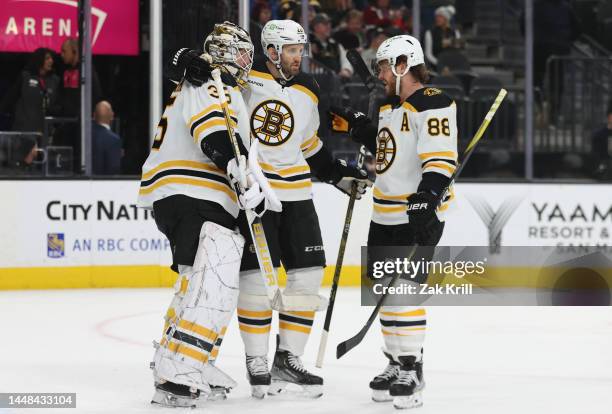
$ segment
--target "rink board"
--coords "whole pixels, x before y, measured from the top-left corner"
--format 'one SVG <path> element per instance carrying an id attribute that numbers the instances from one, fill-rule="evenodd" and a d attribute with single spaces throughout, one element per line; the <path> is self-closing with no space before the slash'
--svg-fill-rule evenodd
<path id="1" fill-rule="evenodd" d="M 151 287 L 171 285 L 175 277 L 168 267 L 171 261 L 170 245 L 157 229 L 150 213 L 135 206 L 139 181 L 67 181 L 0 181 L 0 189 L 6 198 L 0 205 L 4 236 L 0 240 L 0 289 L 84 288 L 89 287 Z M 441 245 L 456 246 L 487 246 L 497 244 L 504 246 L 588 246 L 592 245 L 611 246 L 612 216 L 611 185 L 593 184 L 501 184 L 465 183 L 456 185 L 456 200 L 446 216 L 447 223 Z M 315 183 L 313 187 L 314 200 L 318 211 L 327 260 L 325 284 L 329 284 L 332 277 L 348 198 L 330 185 Z M 360 246 L 366 243 L 371 213 L 371 194 L 356 204 L 340 284 L 359 285 Z M 529 273 L 534 270 L 532 262 L 499 263 L 497 280 L 504 286 L 529 285 Z M 524 278 L 509 277 L 520 271 Z"/>

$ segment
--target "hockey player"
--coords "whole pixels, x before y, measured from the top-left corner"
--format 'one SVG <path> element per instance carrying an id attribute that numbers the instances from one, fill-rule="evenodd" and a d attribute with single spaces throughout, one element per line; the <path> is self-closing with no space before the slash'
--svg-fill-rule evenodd
<path id="1" fill-rule="evenodd" d="M 269 202 L 271 207 L 279 209 L 280 204 L 265 179 L 257 182 L 257 176 L 245 169 L 245 157 L 249 143 L 248 114 L 239 89 L 252 65 L 253 46 L 246 31 L 226 21 L 216 25 L 204 43 L 204 49 L 212 58 L 212 66 L 220 68 L 227 95 L 232 105 L 231 121 L 238 140 L 242 159 L 236 159 L 230 143 L 227 126 L 219 99 L 219 92 L 211 80 L 198 88 L 187 81 L 181 82 L 171 96 L 160 121 L 150 154 L 144 165 L 138 200 L 139 206 L 153 210 L 157 226 L 169 239 L 173 255 L 173 269 L 179 273 L 175 286 L 175 295 L 165 316 L 165 323 L 161 342 L 157 344 L 152 367 L 154 374 L 155 392 L 152 402 L 168 406 L 191 407 L 204 400 L 235 386 L 235 382 L 211 363 L 218 352 L 221 338 L 237 305 L 239 267 L 243 250 L 244 239 L 236 230 L 239 208 L 260 208 L 262 203 Z M 247 189 L 244 194 L 236 195 L 236 183 Z"/>
<path id="2" fill-rule="evenodd" d="M 373 190 L 373 213 L 368 236 L 368 246 L 395 246 L 406 245 L 435 246 L 441 238 L 444 226 L 443 217 L 451 196 L 446 196 L 442 204 L 438 205 L 439 196 L 446 190 L 457 161 L 457 132 L 455 103 L 439 89 L 424 86 L 428 78 L 420 43 L 414 37 L 403 35 L 390 38 L 381 44 L 376 54 L 378 78 L 383 81 L 389 102 L 380 107 L 378 123 L 371 122 L 364 114 L 349 109 L 333 108 L 332 127 L 336 132 L 350 132 L 351 137 L 376 154 L 376 178 Z M 422 350 L 426 326 L 425 309 L 421 307 L 383 306 L 379 315 L 385 346 L 383 350 L 389 362 L 385 370 L 371 381 L 372 399 L 377 402 L 393 400 L 395 408 L 409 408 L 422 405 L 423 373 Z M 425 248 L 425 260 L 431 260 L 432 249 Z"/>
<path id="3" fill-rule="evenodd" d="M 259 163 L 283 205 L 281 213 L 268 212 L 262 219 L 275 266 L 279 266 L 281 261 L 287 273 L 286 295 L 309 295 L 324 306 L 325 302 L 318 295 L 325 264 L 325 257 L 317 214 L 312 199 L 311 172 L 324 182 L 332 184 L 345 193 L 349 194 L 353 181 L 357 179 L 359 197 L 369 183 L 365 170 L 347 166 L 343 160 L 334 160 L 317 135 L 319 124 L 318 104 L 319 88 L 314 78 L 300 71 L 302 57 L 308 53 L 308 40 L 303 28 L 292 20 L 272 20 L 263 27 L 261 39 L 265 56 L 257 56 L 248 77 L 249 88 L 243 92 L 250 115 L 251 136 L 260 142 Z M 279 312 L 279 339 L 271 370 L 268 363 L 269 334 L 271 330 L 272 312 L 257 266 L 256 257 L 251 240 L 247 240 L 241 268 L 238 319 L 246 354 L 247 376 L 252 387 L 252 395 L 262 399 L 266 393 L 277 394 L 289 383 L 300 385 L 307 396 L 316 397 L 322 395 L 323 379 L 307 371 L 302 365 L 301 358 L 313 324 L 315 311 Z M 194 51 L 181 49 L 170 64 L 178 75 L 197 82 L 207 79 L 209 70 Z"/>

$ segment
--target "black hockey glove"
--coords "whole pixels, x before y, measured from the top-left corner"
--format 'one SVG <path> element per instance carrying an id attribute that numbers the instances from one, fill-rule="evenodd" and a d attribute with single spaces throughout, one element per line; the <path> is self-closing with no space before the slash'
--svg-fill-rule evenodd
<path id="1" fill-rule="evenodd" d="M 365 125 L 371 122 L 369 118 L 362 112 L 356 111 L 349 107 L 343 108 L 332 106 L 328 112 L 330 123 L 330 128 L 333 132 L 342 133 L 349 133 L 354 129 Z"/>
<path id="2" fill-rule="evenodd" d="M 335 159 L 334 163 L 328 183 L 333 185 L 346 194 L 350 195 L 352 190 L 353 182 L 356 187 L 356 199 L 360 199 L 368 187 L 372 186 L 372 181 L 369 180 L 367 172 L 365 169 L 356 167 L 348 166 L 345 160 L 341 159 Z"/>
<path id="3" fill-rule="evenodd" d="M 432 237 L 438 233 L 441 223 L 436 214 L 436 210 L 438 206 L 438 197 L 430 191 L 421 191 L 408 196 L 407 213 L 409 217 L 409 226 L 415 236 L 415 242 L 421 245 L 428 245 L 432 244 Z"/>
<path id="4" fill-rule="evenodd" d="M 171 80 L 180 81 L 183 77 L 193 85 L 198 87 L 213 77 L 211 75 L 212 69 L 209 63 L 200 56 L 200 53 L 195 50 L 186 48 L 182 48 L 173 55 L 169 64 L 169 72 Z"/>

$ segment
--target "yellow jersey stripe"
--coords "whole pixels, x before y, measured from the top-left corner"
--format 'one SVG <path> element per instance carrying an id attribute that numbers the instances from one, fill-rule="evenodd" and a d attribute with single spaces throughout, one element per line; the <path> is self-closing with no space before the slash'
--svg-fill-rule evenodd
<path id="1" fill-rule="evenodd" d="M 191 117 L 187 127 L 191 128 L 191 125 L 199 119 L 203 117 L 214 110 L 216 110 L 222 112 L 222 108 L 220 104 L 216 103 L 209 106 L 202 111 L 195 115 Z M 236 116 L 236 112 L 230 109 L 230 116 Z"/>
<path id="2" fill-rule="evenodd" d="M 263 79 L 274 80 L 274 77 L 270 74 L 251 69 L 250 73 L 249 71 L 249 76 L 251 76 L 258 77 Z"/>
<path id="3" fill-rule="evenodd" d="M 384 329 L 382 329 L 382 332 L 384 336 L 411 336 L 411 334 L 403 334 L 401 333 L 388 331 Z M 406 329 L 406 331 L 424 331 L 427 329 L 425 328 L 408 328 L 410 329 Z"/>
<path id="4" fill-rule="evenodd" d="M 454 160 L 458 159 L 457 158 L 457 153 L 452 151 L 443 151 L 439 152 L 432 152 L 419 154 L 420 159 L 423 160 L 434 157 L 444 157 L 451 158 Z"/>
<path id="5" fill-rule="evenodd" d="M 303 143 L 301 145 L 302 150 L 311 146 L 313 142 L 314 142 L 319 138 L 316 133 L 313 136 Z"/>
<path id="6" fill-rule="evenodd" d="M 423 170 L 425 171 L 428 169 L 433 167 L 443 169 L 447 171 L 452 174 L 455 171 L 456 167 L 451 165 L 446 164 L 439 162 L 432 162 L 426 164 Z"/>
<path id="7" fill-rule="evenodd" d="M 414 106 L 407 102 L 404 102 L 402 105 L 402 107 L 412 112 L 418 112 L 418 111 Z"/>
<path id="8" fill-rule="evenodd" d="M 309 173 L 310 169 L 308 165 L 290 167 L 281 169 L 276 169 L 273 165 L 261 162 L 260 161 L 260 165 L 265 172 L 276 174 L 284 177 L 296 174 Z"/>
<path id="9" fill-rule="evenodd" d="M 142 180 L 144 181 L 150 178 L 158 172 L 163 169 L 179 167 L 183 167 L 203 170 L 211 172 L 226 175 L 223 171 L 214 165 L 204 163 L 195 161 L 181 160 L 171 161 L 164 162 L 160 164 L 156 167 L 148 171 L 142 175 Z"/>
<path id="10" fill-rule="evenodd" d="M 310 179 L 303 180 L 295 182 L 286 182 L 268 179 L 269 183 L 272 188 L 287 189 L 296 189 L 307 188 L 312 186 Z"/>
<path id="11" fill-rule="evenodd" d="M 256 311 L 247 310 L 242 308 L 238 308 L 237 312 L 239 316 L 251 317 L 258 318 L 271 318 L 272 316 L 272 310 Z"/>
<path id="12" fill-rule="evenodd" d="M 302 85 L 294 84 L 295 85 L 291 85 L 291 87 L 300 91 L 304 93 L 310 97 L 316 105 L 317 103 L 318 105 L 319 100 L 315 94 L 310 90 Z"/>
<path id="13" fill-rule="evenodd" d="M 201 133 L 205 130 L 216 126 L 224 126 L 225 128 L 226 124 L 225 119 L 215 118 L 213 119 L 205 122 L 200 125 L 195 129 L 193 137 L 194 137 L 194 141 L 197 142 L 200 134 Z M 232 120 L 232 127 L 234 127 L 235 129 L 235 124 Z"/>
<path id="14" fill-rule="evenodd" d="M 376 204 L 373 205 L 374 210 L 380 213 L 388 213 L 405 212 L 407 208 L 408 207 L 404 205 L 396 206 L 383 206 Z"/>
<path id="15" fill-rule="evenodd" d="M 173 184 L 181 184 L 205 187 L 224 192 L 232 201 L 237 202 L 236 193 L 227 186 L 217 182 L 209 181 L 204 179 L 200 179 L 177 177 L 170 177 L 168 178 L 164 178 L 156 182 L 152 185 L 146 188 L 141 188 L 139 192 L 142 196 L 150 193 L 161 186 Z"/>
<path id="16" fill-rule="evenodd" d="M 380 314 L 385 316 L 400 317 L 410 317 L 419 316 L 423 316 L 427 315 L 425 309 L 418 309 L 416 310 L 404 312 L 380 312 Z"/>
<path id="17" fill-rule="evenodd" d="M 383 112 L 389 110 L 393 109 L 391 108 L 393 107 L 389 104 L 385 105 L 384 105 L 380 107 L 379 112 Z"/>
<path id="18" fill-rule="evenodd" d="M 378 188 L 379 187 L 374 187 L 373 192 L 374 197 L 386 200 L 403 201 L 407 201 L 407 197 L 408 197 L 412 194 L 410 193 L 406 194 L 394 195 L 387 195 L 381 192 Z"/>
<path id="19" fill-rule="evenodd" d="M 301 317 L 305 318 L 314 319 L 315 313 L 314 311 L 287 311 L 282 313 L 286 314 Z"/>
<path id="20" fill-rule="evenodd" d="M 244 332 L 255 334 L 266 334 L 271 331 L 271 327 L 270 325 L 263 327 L 254 327 L 240 323 L 239 324 L 239 329 Z"/>
<path id="21" fill-rule="evenodd" d="M 282 329 L 286 330 L 290 330 L 303 333 L 308 334 L 311 332 L 311 327 L 306 327 L 298 325 L 283 321 L 279 321 L 279 328 Z"/>

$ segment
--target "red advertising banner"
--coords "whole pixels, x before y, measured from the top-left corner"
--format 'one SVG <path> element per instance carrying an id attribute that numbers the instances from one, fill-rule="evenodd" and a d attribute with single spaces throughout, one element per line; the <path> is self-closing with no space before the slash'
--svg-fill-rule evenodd
<path id="1" fill-rule="evenodd" d="M 65 39 L 78 36 L 78 2 L 74 0 L 0 0 L 0 51 L 11 52 L 30 52 L 40 47 L 46 47 L 59 52 L 62 43 Z M 91 25 L 92 50 L 94 54 L 119 55 L 137 55 L 139 30 L 138 0 L 92 0 Z"/>

